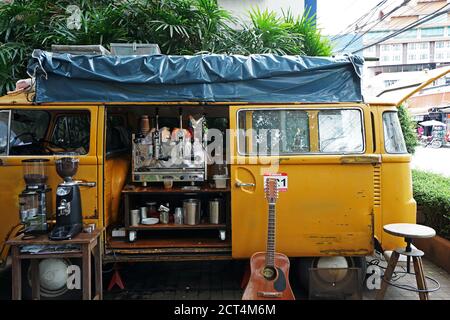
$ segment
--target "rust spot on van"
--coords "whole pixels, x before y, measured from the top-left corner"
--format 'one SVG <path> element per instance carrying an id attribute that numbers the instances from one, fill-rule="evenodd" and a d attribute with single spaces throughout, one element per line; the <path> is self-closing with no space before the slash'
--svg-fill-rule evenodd
<path id="1" fill-rule="evenodd" d="M 339 256 L 343 256 L 362 255 L 370 255 L 369 250 L 365 249 L 329 249 L 325 250 L 321 250 L 320 252 L 327 255 Z"/>

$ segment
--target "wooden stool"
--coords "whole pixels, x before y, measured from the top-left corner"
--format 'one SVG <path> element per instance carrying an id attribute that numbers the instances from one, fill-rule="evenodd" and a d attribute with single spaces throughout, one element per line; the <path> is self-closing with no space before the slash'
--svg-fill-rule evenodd
<path id="1" fill-rule="evenodd" d="M 424 274 L 422 261 L 421 257 L 424 255 L 423 251 L 411 248 L 411 243 L 414 238 L 430 238 L 435 236 L 435 230 L 429 227 L 416 224 L 399 223 L 395 224 L 389 224 L 384 226 L 383 228 L 385 232 L 395 236 L 405 237 L 406 247 L 404 248 L 398 248 L 393 251 L 386 270 L 383 277 L 381 287 L 376 296 L 377 301 L 383 299 L 386 291 L 391 279 L 400 255 L 405 255 L 407 258 L 407 273 L 410 273 L 410 259 L 412 258 L 414 267 L 416 280 L 419 293 L 420 300 L 429 300 L 428 291 Z"/>

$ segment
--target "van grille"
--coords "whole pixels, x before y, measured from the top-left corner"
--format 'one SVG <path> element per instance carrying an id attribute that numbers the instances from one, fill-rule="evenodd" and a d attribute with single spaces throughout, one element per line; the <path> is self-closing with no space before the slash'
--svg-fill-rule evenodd
<path id="1" fill-rule="evenodd" d="M 374 195 L 373 200 L 374 198 L 374 207 L 380 207 L 381 203 L 381 167 L 379 164 L 375 165 L 374 166 L 373 177 Z"/>

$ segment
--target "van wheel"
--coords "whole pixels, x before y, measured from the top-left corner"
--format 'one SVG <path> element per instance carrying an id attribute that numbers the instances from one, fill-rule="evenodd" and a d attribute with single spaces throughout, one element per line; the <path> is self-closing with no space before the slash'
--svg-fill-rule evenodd
<path id="1" fill-rule="evenodd" d="M 308 294 L 309 292 L 310 275 L 309 268 L 320 268 L 321 266 L 332 265 L 336 265 L 340 268 L 361 268 L 361 286 L 365 282 L 367 266 L 366 262 L 365 257 L 305 257 L 303 258 L 298 258 L 295 270 L 300 287 Z M 349 275 L 342 274 L 340 281 L 336 282 L 336 286 L 343 286 L 347 285 L 348 281 L 350 280 Z"/>
<path id="2" fill-rule="evenodd" d="M 40 268 L 44 268 L 40 272 L 40 298 L 43 300 L 78 300 L 82 298 L 81 290 L 76 289 L 70 290 L 67 287 L 67 267 L 70 265 L 78 265 L 81 269 L 81 259 L 60 259 L 53 258 L 49 259 L 44 259 L 40 260 Z M 22 260 L 22 298 L 27 300 L 32 298 L 31 277 L 31 265 L 29 260 Z"/>

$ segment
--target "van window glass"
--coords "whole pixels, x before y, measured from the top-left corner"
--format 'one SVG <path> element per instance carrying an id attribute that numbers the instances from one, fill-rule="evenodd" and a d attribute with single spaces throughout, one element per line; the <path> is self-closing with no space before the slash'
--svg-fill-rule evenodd
<path id="1" fill-rule="evenodd" d="M 346 109 L 344 110 L 321 110 L 318 115 L 319 143 L 319 151 L 325 153 L 360 153 L 364 151 L 362 119 L 361 110 Z"/>
<path id="2" fill-rule="evenodd" d="M 120 152 L 127 152 L 130 146 L 130 134 L 128 131 L 126 123 L 126 119 L 124 116 L 111 114 L 107 116 L 106 145 L 106 151 L 107 155 Z"/>
<path id="3" fill-rule="evenodd" d="M 12 115 L 10 133 L 10 148 L 9 155 L 41 155 L 46 153 L 43 143 L 49 125 L 50 117 L 48 112 L 40 110 L 13 110 Z"/>
<path id="4" fill-rule="evenodd" d="M 239 154 L 262 155 L 295 154 L 309 152 L 310 148 L 309 141 L 309 122 L 308 113 L 303 110 L 293 110 L 282 109 L 278 110 L 240 110 L 238 114 L 239 132 Z"/>
<path id="5" fill-rule="evenodd" d="M 87 111 L 79 113 L 58 116 L 56 121 L 55 126 L 51 140 L 56 146 L 60 146 L 68 150 L 77 152 L 80 154 L 86 154 L 89 152 L 90 132 L 90 113 Z"/>
<path id="6" fill-rule="evenodd" d="M 7 153 L 7 141 L 8 135 L 9 115 L 9 111 L 0 111 L 0 155 L 6 155 Z"/>
<path id="7" fill-rule="evenodd" d="M 392 111 L 390 112 L 384 112 L 383 115 L 384 140 L 385 148 L 386 152 L 391 153 L 407 153 L 407 151 L 402 131 L 400 123 L 398 117 L 397 112 Z"/>

